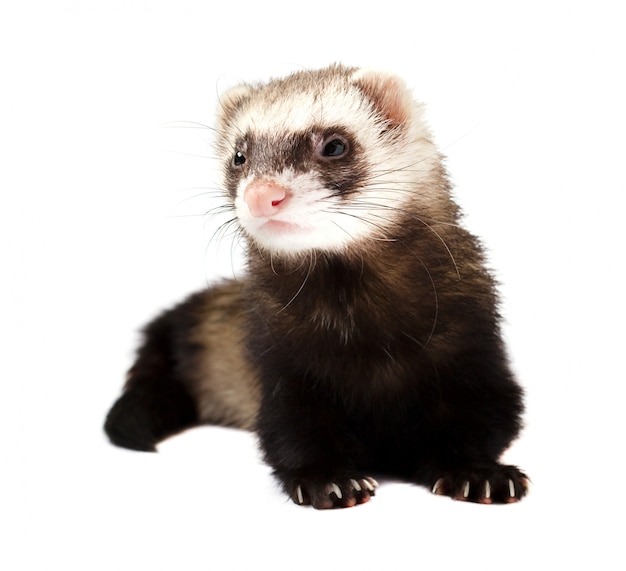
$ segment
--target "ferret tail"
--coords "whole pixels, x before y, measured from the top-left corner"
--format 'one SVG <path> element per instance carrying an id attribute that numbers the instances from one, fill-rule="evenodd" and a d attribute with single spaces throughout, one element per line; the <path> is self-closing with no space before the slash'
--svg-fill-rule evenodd
<path id="1" fill-rule="evenodd" d="M 176 355 L 176 339 L 180 337 L 184 324 L 180 321 L 181 306 L 162 314 L 144 329 L 144 342 L 138 352 L 136 362 L 129 371 L 124 391 L 109 411 L 104 424 L 104 430 L 113 444 L 138 451 L 156 451 L 156 444 L 167 437 L 197 424 L 199 420 L 197 406 L 181 374 Z"/>

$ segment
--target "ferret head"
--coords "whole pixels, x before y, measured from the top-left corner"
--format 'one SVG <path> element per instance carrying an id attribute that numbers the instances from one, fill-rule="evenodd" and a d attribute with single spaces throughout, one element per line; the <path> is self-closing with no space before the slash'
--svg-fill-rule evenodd
<path id="1" fill-rule="evenodd" d="M 399 78 L 384 73 L 333 66 L 317 71 L 304 71 L 261 85 L 241 85 L 222 95 L 218 117 L 218 151 L 224 162 L 224 184 L 233 203 L 243 232 L 259 247 L 274 254 L 295 255 L 312 251 L 342 252 L 370 240 L 392 240 L 405 212 L 418 209 L 427 215 L 437 198 L 433 193 L 446 192 L 442 185 L 432 184 L 433 176 L 439 176 L 440 159 L 422 117 L 421 107 L 413 101 L 410 92 Z"/>

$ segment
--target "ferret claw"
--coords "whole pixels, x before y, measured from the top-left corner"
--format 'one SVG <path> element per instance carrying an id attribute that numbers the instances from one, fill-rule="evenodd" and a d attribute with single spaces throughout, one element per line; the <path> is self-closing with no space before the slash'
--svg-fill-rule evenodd
<path id="1" fill-rule="evenodd" d="M 485 492 L 484 496 L 486 500 L 490 500 L 491 496 L 491 486 L 489 480 L 485 481 Z"/>
<path id="2" fill-rule="evenodd" d="M 379 487 L 379 483 L 373 478 L 369 477 L 365 479 L 375 488 Z"/>
<path id="3" fill-rule="evenodd" d="M 353 479 L 351 479 L 351 481 L 353 488 L 356 492 L 360 492 L 362 489 L 362 488 L 357 480 Z"/>
<path id="4" fill-rule="evenodd" d="M 329 485 L 330 490 L 329 493 L 334 493 L 338 499 L 342 499 L 343 497 L 342 491 L 338 485 L 334 483 L 333 483 Z"/>
<path id="5" fill-rule="evenodd" d="M 298 504 L 302 505 L 304 502 L 304 500 L 301 486 L 299 484 L 296 488 L 296 499 Z"/>
<path id="6" fill-rule="evenodd" d="M 435 483 L 432 489 L 432 493 L 434 494 L 441 495 L 439 491 L 439 489 L 443 483 L 443 478 L 439 478 Z"/>
<path id="7" fill-rule="evenodd" d="M 370 492 L 374 491 L 378 484 L 376 481 L 371 478 L 365 478 L 361 481 Z"/>
<path id="8" fill-rule="evenodd" d="M 463 492 L 463 496 L 464 498 L 468 498 L 469 497 L 470 487 L 470 482 L 468 481 L 466 481 L 464 485 Z"/>

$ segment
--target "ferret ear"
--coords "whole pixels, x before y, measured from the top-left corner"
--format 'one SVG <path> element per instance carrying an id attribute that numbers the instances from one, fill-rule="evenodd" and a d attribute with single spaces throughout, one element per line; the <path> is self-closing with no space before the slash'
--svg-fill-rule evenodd
<path id="1" fill-rule="evenodd" d="M 217 115 L 218 124 L 221 128 L 226 124 L 228 117 L 232 115 L 233 112 L 243 104 L 253 89 L 252 85 L 242 84 L 231 88 L 222 94 L 219 99 Z"/>
<path id="2" fill-rule="evenodd" d="M 410 120 L 414 103 L 412 95 L 403 80 L 392 74 L 375 70 L 359 69 L 352 76 L 353 81 L 372 101 L 375 107 L 387 120 L 392 127 L 407 124 Z"/>

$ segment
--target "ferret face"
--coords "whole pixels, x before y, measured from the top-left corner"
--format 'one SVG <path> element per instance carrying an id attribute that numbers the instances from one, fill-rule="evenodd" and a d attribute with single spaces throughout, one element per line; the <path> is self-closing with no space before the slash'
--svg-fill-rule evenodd
<path id="1" fill-rule="evenodd" d="M 315 72 L 301 72 L 266 85 L 237 87 L 223 95 L 219 120 L 219 154 L 223 157 L 224 181 L 243 231 L 257 246 L 276 254 L 298 254 L 317 250 L 339 252 L 368 240 L 390 240 L 402 212 L 416 199 L 416 185 L 426 183 L 438 157 L 421 117 L 420 109 L 411 99 L 404 85 L 394 77 L 335 66 Z"/>

